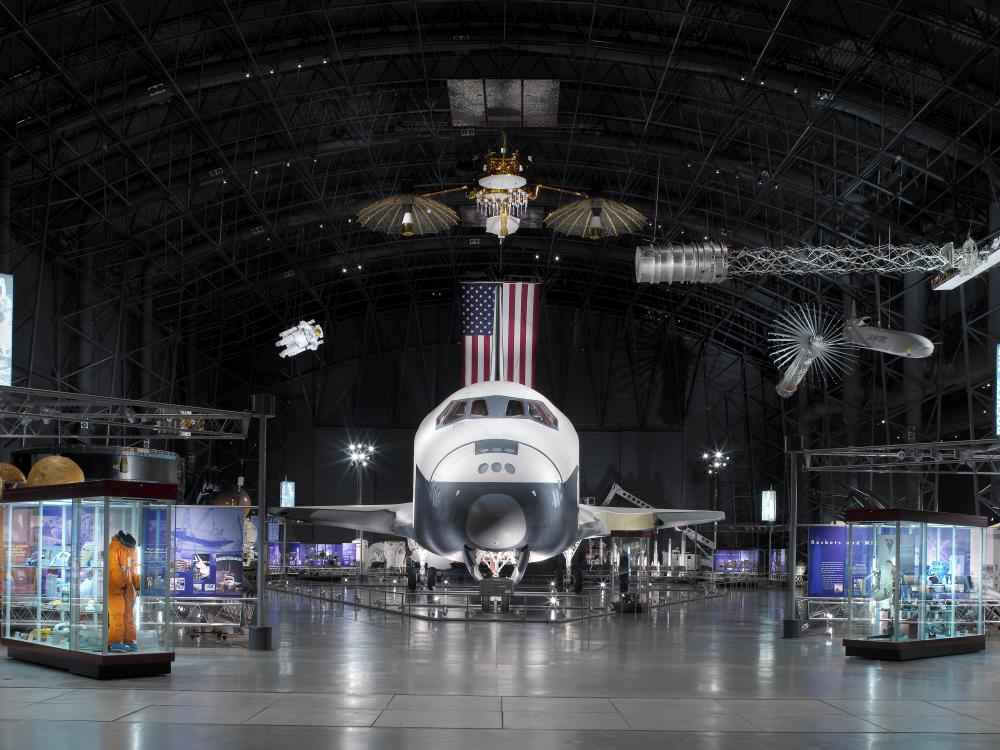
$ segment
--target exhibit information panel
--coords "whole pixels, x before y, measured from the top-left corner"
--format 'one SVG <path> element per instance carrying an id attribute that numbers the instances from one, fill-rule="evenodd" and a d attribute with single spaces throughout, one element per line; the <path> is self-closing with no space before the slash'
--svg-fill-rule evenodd
<path id="1" fill-rule="evenodd" d="M 848 586 L 848 529 L 845 525 L 822 526 L 809 526 L 808 536 L 807 597 L 839 598 L 845 596 L 845 591 Z M 865 590 L 870 572 L 868 555 L 860 553 L 853 555 L 853 574 L 851 578 L 855 592 L 861 592 Z M 855 550 L 871 547 L 871 535 L 862 528 L 858 528 L 851 543 Z"/>
<path id="2" fill-rule="evenodd" d="M 783 549 L 775 549 L 769 551 L 769 575 L 772 576 L 785 574 L 787 571 L 787 550 Z"/>
<path id="3" fill-rule="evenodd" d="M 983 609 L 983 563 L 986 518 L 972 516 L 893 509 L 848 512 L 848 567 L 860 556 L 869 572 L 865 586 L 849 590 L 847 636 L 844 641 L 848 655 L 888 659 L 905 659 L 981 650 L 985 645 Z M 854 538 L 865 540 L 865 544 L 853 545 Z"/>
<path id="4" fill-rule="evenodd" d="M 175 485 L 135 482 L 94 482 L 77 484 L 13 489 L 4 494 L 2 505 L 3 611 L 2 640 L 11 656 L 33 660 L 96 677 L 162 673 L 168 671 L 172 656 L 171 599 L 168 568 L 172 544 L 171 513 Z M 158 494 L 160 499 L 142 499 L 95 493 L 109 488 L 121 493 Z M 137 657 L 130 661 L 108 660 L 111 656 Z M 149 655 L 166 655 L 167 659 L 148 659 Z M 76 497 L 54 497 L 72 493 Z"/>
<path id="5" fill-rule="evenodd" d="M 171 570 L 170 587 L 176 597 L 241 597 L 244 591 L 243 570 L 243 543 L 244 509 L 240 507 L 212 506 L 178 506 L 176 510 L 174 555 Z"/>

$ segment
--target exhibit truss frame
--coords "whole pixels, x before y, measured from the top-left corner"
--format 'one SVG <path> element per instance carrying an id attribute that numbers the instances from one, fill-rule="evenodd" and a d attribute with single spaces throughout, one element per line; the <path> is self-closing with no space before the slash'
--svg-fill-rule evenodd
<path id="1" fill-rule="evenodd" d="M 1000 439 L 878 445 L 859 447 L 812 449 L 802 451 L 805 470 L 815 472 L 839 472 L 860 471 L 878 473 L 903 473 L 923 469 L 946 470 L 951 474 L 983 476 L 1000 475 Z"/>
<path id="2" fill-rule="evenodd" d="M 891 274 L 912 271 L 939 273 L 954 268 L 955 251 L 952 245 L 925 244 L 921 245 L 886 245 L 799 246 L 777 247 L 742 247 L 729 249 L 726 255 L 726 271 L 729 276 L 775 275 L 783 277 L 820 274 L 838 276 L 850 273 L 874 273 Z"/>
<path id="3" fill-rule="evenodd" d="M 0 439 L 26 439 L 57 440 L 65 436 L 63 430 L 65 425 L 76 425 L 74 435 L 102 438 L 108 441 L 129 441 L 157 439 L 240 440 L 246 438 L 252 416 L 251 412 L 240 412 L 75 393 L 69 393 L 22 387 L 0 387 Z"/>

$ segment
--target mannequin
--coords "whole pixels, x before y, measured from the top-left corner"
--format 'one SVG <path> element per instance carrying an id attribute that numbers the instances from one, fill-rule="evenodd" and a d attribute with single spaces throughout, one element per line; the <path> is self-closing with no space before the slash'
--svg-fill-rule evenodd
<path id="1" fill-rule="evenodd" d="M 134 537 L 120 529 L 110 541 L 108 556 L 108 579 L 109 583 L 108 596 L 108 635 L 109 651 L 124 652 L 137 650 L 137 638 L 134 614 L 134 601 L 139 592 L 141 583 L 138 566 L 138 556 L 137 543 Z"/>

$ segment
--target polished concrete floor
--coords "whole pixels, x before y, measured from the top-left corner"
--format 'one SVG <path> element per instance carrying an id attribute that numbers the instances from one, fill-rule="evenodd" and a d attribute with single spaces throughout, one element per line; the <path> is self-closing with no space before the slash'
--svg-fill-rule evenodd
<path id="1" fill-rule="evenodd" d="M 795 642 L 778 639 L 782 597 L 776 592 L 733 592 L 724 597 L 671 607 L 648 619 L 628 616 L 565 626 L 418 622 L 371 613 L 285 594 L 272 595 L 276 650 L 256 654 L 241 648 L 181 648 L 171 676 L 102 683 L 7 659 L 0 660 L 0 749 L 15 750 L 66 748 L 202 749 L 304 748 L 474 748 L 478 750 L 565 748 L 584 745 L 639 749 L 665 745 L 728 748 L 997 748 L 1000 744 L 1000 638 L 993 638 L 987 653 L 894 664 L 844 658 L 838 638 L 819 631 Z"/>

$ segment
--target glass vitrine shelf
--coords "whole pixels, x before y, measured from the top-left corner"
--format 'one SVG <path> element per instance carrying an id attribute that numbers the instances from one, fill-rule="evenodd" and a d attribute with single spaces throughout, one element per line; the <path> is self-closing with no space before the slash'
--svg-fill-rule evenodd
<path id="1" fill-rule="evenodd" d="M 984 650 L 986 641 L 983 612 L 983 565 L 986 519 L 982 517 L 901 509 L 848 510 L 848 558 L 845 570 L 853 571 L 853 585 L 844 585 L 848 593 L 846 655 L 901 660 Z"/>
<path id="2" fill-rule="evenodd" d="M 83 483 L 9 489 L 0 500 L 0 567 L 3 589 L 3 623 L 0 639 L 10 657 L 46 664 L 93 677 L 136 676 L 169 672 L 173 656 L 168 562 L 173 542 L 171 509 L 176 492 L 174 484 L 108 480 Z"/>

